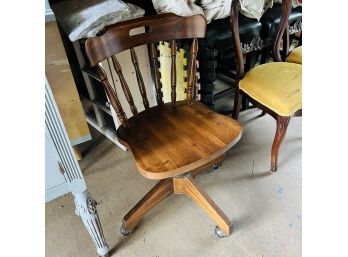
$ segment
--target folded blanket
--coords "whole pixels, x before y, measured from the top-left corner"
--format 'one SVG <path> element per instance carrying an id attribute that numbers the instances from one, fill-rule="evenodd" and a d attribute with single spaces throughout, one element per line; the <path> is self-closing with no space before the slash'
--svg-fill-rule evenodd
<path id="1" fill-rule="evenodd" d="M 141 8 L 131 4 L 126 4 L 119 0 L 66 0 L 53 5 L 52 4 L 52 9 L 60 26 L 69 37 L 72 42 L 82 38 L 93 37 L 106 26 L 122 21 L 132 19 L 143 16 L 145 12 Z"/>
<path id="2" fill-rule="evenodd" d="M 157 12 L 158 13 L 173 13 L 179 16 L 190 16 L 199 14 L 204 15 L 204 13 L 201 7 L 195 4 L 195 0 L 152 0 L 153 5 Z"/>
<path id="3" fill-rule="evenodd" d="M 231 3 L 236 0 L 171 0 L 152 0 L 153 4 L 155 8 L 158 13 L 173 13 L 180 16 L 189 16 L 197 14 L 203 14 L 209 24 L 212 20 L 219 19 L 227 18 L 230 14 Z M 281 0 L 238 0 L 241 4 L 241 12 L 244 16 L 255 19 L 260 20 L 260 19 L 265 11 L 273 6 L 273 2 L 281 2 Z M 293 0 L 293 7 L 300 5 L 299 0 Z"/>
<path id="4" fill-rule="evenodd" d="M 202 0 L 201 2 L 200 0 L 200 5 L 202 8 L 204 12 L 204 16 L 206 17 L 208 23 L 209 23 L 213 20 L 217 19 L 221 19 L 229 16 L 230 12 L 230 9 L 232 0 L 216 0 L 218 1 L 210 0 Z"/>
<path id="5" fill-rule="evenodd" d="M 273 5 L 273 0 L 259 0 L 255 1 L 251 0 L 240 0 L 241 4 L 241 13 L 247 17 L 252 18 L 256 18 L 254 19 L 260 20 L 263 14 L 267 9 L 272 7 Z"/>

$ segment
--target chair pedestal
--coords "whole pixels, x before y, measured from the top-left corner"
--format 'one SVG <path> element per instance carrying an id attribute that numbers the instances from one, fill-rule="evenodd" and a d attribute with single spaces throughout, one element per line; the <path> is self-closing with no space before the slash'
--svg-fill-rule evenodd
<path id="1" fill-rule="evenodd" d="M 207 166 L 212 164 L 212 162 L 197 170 L 193 171 L 183 176 L 171 178 L 163 179 L 158 182 L 123 218 L 123 223 L 120 230 L 122 235 L 129 235 L 136 227 L 144 215 L 160 202 L 174 193 L 177 194 L 185 194 L 198 204 L 197 205 L 203 209 L 208 215 L 218 226 L 225 236 L 229 236 L 232 231 L 232 224 L 228 218 L 209 196 L 204 191 L 196 182 L 193 177 L 205 170 Z M 221 156 L 213 162 L 218 163 L 216 160 L 221 161 L 223 157 Z"/>

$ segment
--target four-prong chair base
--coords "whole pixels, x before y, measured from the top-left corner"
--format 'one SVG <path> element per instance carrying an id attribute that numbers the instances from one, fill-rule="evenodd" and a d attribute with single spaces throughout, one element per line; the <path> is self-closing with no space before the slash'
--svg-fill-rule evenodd
<path id="1" fill-rule="evenodd" d="M 127 236 L 132 232 L 146 213 L 161 201 L 174 193 L 177 194 L 185 194 L 199 205 L 217 225 L 221 233 L 221 237 L 228 236 L 232 233 L 232 224 L 228 218 L 215 203 L 196 182 L 191 174 L 189 173 L 184 176 L 164 179 L 159 181 L 123 218 L 123 223 L 121 226 L 120 231 L 122 235 Z"/>

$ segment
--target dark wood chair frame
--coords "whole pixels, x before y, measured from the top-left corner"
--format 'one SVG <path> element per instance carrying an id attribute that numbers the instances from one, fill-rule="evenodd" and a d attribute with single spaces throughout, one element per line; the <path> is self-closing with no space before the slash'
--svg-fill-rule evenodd
<path id="1" fill-rule="evenodd" d="M 187 104 L 193 106 L 195 100 L 193 94 L 197 79 L 196 72 L 196 60 L 198 48 L 197 38 L 205 38 L 206 22 L 204 17 L 200 15 L 188 17 L 181 17 L 171 14 L 154 15 L 123 22 L 107 27 L 102 35 L 86 40 L 85 47 L 91 71 L 102 84 L 121 123 L 117 133 L 119 140 L 132 150 L 127 141 L 123 141 L 121 134 L 126 135 L 139 120 L 152 115 L 150 111 L 165 108 L 170 108 L 168 104 L 163 104 L 157 52 L 155 43 L 161 41 L 171 41 L 171 58 L 172 62 L 171 75 L 171 112 L 175 112 L 178 107 L 176 100 L 176 39 L 193 39 L 190 52 L 188 75 Z M 224 152 L 237 143 L 241 136 L 241 128 L 238 122 L 234 121 L 240 129 L 234 140 L 224 147 L 221 152 L 217 152 L 214 156 L 190 164 L 171 172 L 169 177 L 168 172 L 164 175 L 160 174 L 156 176 L 148 173 L 137 166 L 142 175 L 151 179 L 161 179 L 124 217 L 121 229 L 121 234 L 128 235 L 133 231 L 144 215 L 158 203 L 172 194 L 185 194 L 194 200 L 209 216 L 217 225 L 216 232 L 218 236 L 229 236 L 232 231 L 232 223 L 220 209 L 195 181 L 194 177 L 208 168 L 222 162 Z M 153 74 L 156 92 L 157 106 L 150 108 L 138 62 L 137 56 L 134 47 L 141 45 L 148 45 L 153 63 Z M 121 67 L 115 55 L 130 48 L 131 55 L 145 111 L 139 114 L 136 107 L 128 85 L 123 75 Z M 132 118 L 128 120 L 116 93 L 112 88 L 103 69 L 98 63 L 110 57 L 112 58 L 113 65 L 119 77 L 123 91 L 133 114 Z M 131 29 L 145 27 L 146 33 L 130 36 Z M 211 113 L 204 105 L 197 102 L 196 104 L 201 106 Z M 217 114 L 222 120 L 227 117 Z M 195 124 L 201 128 L 201 124 Z"/>
<path id="2" fill-rule="evenodd" d="M 291 27 L 289 23 L 285 28 L 285 34 L 283 31 L 282 36 L 282 51 L 278 50 L 282 61 L 286 61 L 285 60 L 289 52 L 289 49 L 292 44 L 294 39 L 298 41 L 297 47 L 302 45 L 302 18 L 297 20 L 291 25 Z M 260 64 L 263 64 L 268 62 L 270 58 L 271 55 L 274 60 L 274 49 L 272 48 L 272 44 L 269 44 L 269 46 L 264 48 L 262 52 L 261 57 Z M 269 37 L 269 42 L 273 43 L 278 35 L 281 31 L 281 28 L 279 28 L 276 32 L 273 28 L 272 31 Z M 288 18 L 292 10 L 292 5 L 288 16 Z M 282 12 L 284 11 L 284 7 L 282 5 Z M 297 36 L 298 33 L 300 33 L 300 36 Z M 280 44 L 279 47 L 280 49 Z"/>
<path id="3" fill-rule="evenodd" d="M 239 81 L 245 76 L 243 58 L 238 28 L 238 14 L 240 10 L 240 5 L 239 1 L 233 1 L 230 14 L 230 23 L 235 52 L 236 68 L 235 94 L 234 99 L 234 105 L 232 115 L 233 119 L 238 119 L 241 104 L 242 96 L 246 98 L 255 106 L 262 110 L 261 116 L 267 113 L 273 117 L 276 121 L 276 132 L 271 151 L 271 171 L 276 173 L 277 169 L 279 148 L 285 136 L 291 117 L 301 116 L 302 116 L 302 109 L 295 112 L 293 116 L 283 116 L 279 115 L 265 106 L 261 104 L 252 98 L 242 90 L 239 87 Z M 292 6 L 292 0 L 282 0 L 282 14 L 280 24 L 275 38 L 272 44 L 272 54 L 275 62 L 283 62 L 280 53 L 280 45 L 285 31 L 288 30 L 288 19 Z"/>

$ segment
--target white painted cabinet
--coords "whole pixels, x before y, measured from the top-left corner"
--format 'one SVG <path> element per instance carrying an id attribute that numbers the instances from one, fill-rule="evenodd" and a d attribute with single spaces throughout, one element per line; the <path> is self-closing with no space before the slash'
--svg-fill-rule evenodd
<path id="1" fill-rule="evenodd" d="M 50 201 L 67 193 L 70 192 L 67 182 L 62 174 L 61 174 L 59 165 L 60 161 L 59 156 L 53 142 L 49 131 L 48 130 L 47 125 L 45 128 L 45 200 L 46 202 Z"/>
<path id="2" fill-rule="evenodd" d="M 46 192 L 46 201 L 51 200 L 68 192 L 73 194 L 76 209 L 74 213 L 80 217 L 92 239 L 96 247 L 99 256 L 108 256 L 109 249 L 104 237 L 96 206 L 96 201 L 93 199 L 88 191 L 84 178 L 74 154 L 73 150 L 57 106 L 48 82 L 46 79 L 45 88 L 45 125 L 46 131 L 45 135 L 46 153 L 45 169 L 46 176 L 45 180 Z"/>

